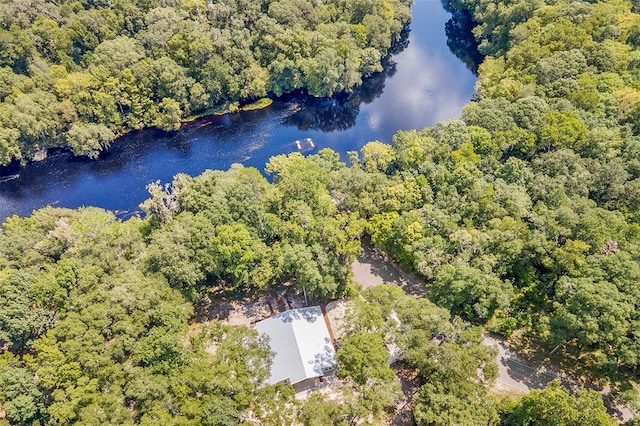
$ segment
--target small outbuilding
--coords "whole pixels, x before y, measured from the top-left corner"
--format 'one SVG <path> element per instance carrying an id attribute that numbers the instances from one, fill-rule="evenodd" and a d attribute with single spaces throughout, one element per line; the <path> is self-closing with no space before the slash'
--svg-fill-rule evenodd
<path id="1" fill-rule="evenodd" d="M 335 364 L 335 351 L 323 313 L 320 306 L 288 310 L 253 325 L 260 334 L 266 334 L 269 338 L 270 349 L 275 353 L 271 369 L 271 373 L 268 383 L 273 384 L 280 382 L 286 382 L 293 385 L 306 380 L 324 376 L 333 371 Z"/>

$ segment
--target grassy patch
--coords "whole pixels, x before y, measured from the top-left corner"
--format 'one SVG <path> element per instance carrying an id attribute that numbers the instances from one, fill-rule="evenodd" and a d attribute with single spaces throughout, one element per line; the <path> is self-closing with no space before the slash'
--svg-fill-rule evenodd
<path id="1" fill-rule="evenodd" d="M 207 109 L 197 114 L 191 115 L 183 119 L 181 123 L 189 123 L 204 117 L 214 115 L 221 115 L 243 111 L 251 111 L 269 107 L 273 102 L 273 100 L 269 98 L 262 98 L 253 103 L 241 106 L 239 102 L 233 102 L 229 104 L 226 104 L 212 108 Z"/>
<path id="2" fill-rule="evenodd" d="M 269 106 L 273 103 L 273 100 L 269 98 L 261 98 L 255 102 L 241 107 L 240 110 L 245 111 L 249 111 L 261 109 L 265 108 Z"/>
<path id="3" fill-rule="evenodd" d="M 188 123 L 207 116 L 216 115 L 223 115 L 229 112 L 227 105 L 223 105 L 212 108 L 209 108 L 197 114 L 191 115 L 183 119 L 181 123 Z"/>

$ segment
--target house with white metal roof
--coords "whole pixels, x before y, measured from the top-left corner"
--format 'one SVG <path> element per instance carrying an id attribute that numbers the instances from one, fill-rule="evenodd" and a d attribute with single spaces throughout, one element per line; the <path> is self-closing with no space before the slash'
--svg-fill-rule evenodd
<path id="1" fill-rule="evenodd" d="M 273 384 L 284 381 L 294 384 L 310 379 L 323 376 L 335 366 L 335 350 L 321 308 L 317 306 L 289 310 L 254 324 L 260 334 L 266 334 L 270 339 L 269 343 L 271 350 L 275 353 L 268 383 Z"/>

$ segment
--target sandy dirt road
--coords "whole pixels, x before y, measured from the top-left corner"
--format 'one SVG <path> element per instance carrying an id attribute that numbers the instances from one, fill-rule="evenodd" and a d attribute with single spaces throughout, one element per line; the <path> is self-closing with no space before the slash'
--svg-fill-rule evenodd
<path id="1" fill-rule="evenodd" d="M 511 349 L 505 339 L 485 333 L 485 344 L 498 347 L 498 353 L 496 359 L 499 371 L 498 377 L 493 387 L 494 392 L 505 395 L 519 395 L 528 393 L 533 389 L 542 389 L 555 378 L 559 378 L 567 388 L 575 390 L 584 384 L 563 377 L 558 373 L 543 366 L 533 365 Z M 402 287 L 407 293 L 419 297 L 424 297 L 427 293 L 426 283 L 414 274 L 404 270 L 385 254 L 376 249 L 367 241 L 363 241 L 363 251 L 353 264 L 354 279 L 364 289 L 384 283 L 392 284 Z M 608 404 L 608 411 L 621 423 L 633 418 L 632 412 L 625 407 Z M 607 390 L 592 387 L 606 397 Z M 610 400 L 605 397 L 605 401 Z"/>

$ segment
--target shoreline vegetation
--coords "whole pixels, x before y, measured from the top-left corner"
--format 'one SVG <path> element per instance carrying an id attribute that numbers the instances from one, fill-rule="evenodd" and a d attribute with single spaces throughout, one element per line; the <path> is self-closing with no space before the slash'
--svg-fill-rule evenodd
<path id="1" fill-rule="evenodd" d="M 234 102 L 229 104 L 207 109 L 201 112 L 184 118 L 180 120 L 180 125 L 188 124 L 203 118 L 210 116 L 220 116 L 234 113 L 254 111 L 266 108 L 273 104 L 273 99 L 269 98 L 261 98 L 256 101 L 242 105 L 240 102 Z M 34 152 L 33 158 L 29 161 L 37 162 L 46 160 L 49 154 L 47 147 Z M 119 133 L 114 137 L 113 142 L 127 134 L 127 132 L 123 133 Z M 108 150 L 107 146 L 104 150 Z"/>
<path id="2" fill-rule="evenodd" d="M 616 401 L 639 414 L 640 334 L 640 17 L 636 1 L 449 0 L 448 8 L 468 10 L 477 26 L 474 32 L 485 60 L 479 67 L 475 100 L 463 108 L 462 117 L 419 130 L 398 131 L 390 145 L 375 141 L 348 155 L 348 166 L 330 148 L 306 157 L 299 153 L 271 157 L 265 168 L 271 182 L 259 170 L 236 164 L 226 171 L 210 170 L 196 177 L 178 174 L 171 183 L 149 185 L 150 196 L 141 206 L 147 215 L 122 221 L 111 212 L 95 208 L 43 208 L 24 218 L 10 217 L 0 229 L 0 400 L 1 424 L 217 424 L 306 425 L 387 423 L 402 395 L 400 380 L 388 365 L 390 347 L 418 390 L 411 395 L 412 416 L 417 425 L 615 425 L 597 392 L 584 388 L 571 393 L 557 381 L 523 396 L 490 394 L 488 388 L 498 373 L 494 352 L 483 344 L 482 329 L 504 335 L 575 373 L 609 386 Z M 282 285 L 319 303 L 348 296 L 353 300 L 338 354 L 339 404 L 318 393 L 298 402 L 290 385 L 260 386 L 268 376 L 270 350 L 252 328 L 232 327 L 216 319 L 216 309 L 229 313 L 245 295 L 274 290 Z M 414 298 L 398 287 L 381 285 L 361 291 L 354 284 L 351 264 L 361 252 L 361 238 L 370 238 L 373 245 L 425 280 L 428 297 Z M 391 2 L 370 0 L 322 3 L 336 8 L 349 3 L 357 23 L 377 19 L 359 15 L 360 7 L 377 4 L 382 15 L 392 13 Z M 269 2 L 268 11 L 282 18 L 285 4 L 314 6 L 309 1 Z M 189 323 L 205 312 L 210 320 L 189 334 Z M 183 1 L 199 16 L 203 2 Z M 345 34 L 359 33 L 358 24 L 346 24 Z M 230 16 L 225 10 L 216 9 L 216 18 Z"/>
<path id="3" fill-rule="evenodd" d="M 242 105 L 240 102 L 233 102 L 233 103 L 215 108 L 211 108 L 191 116 L 185 118 L 181 120 L 181 124 L 187 124 L 208 116 L 219 116 L 231 113 L 250 111 L 253 111 L 266 108 L 273 104 L 273 99 L 267 97 Z"/>
<path id="4" fill-rule="evenodd" d="M 336 93 L 349 92 L 362 83 L 362 79 L 382 70 L 382 62 L 411 19 L 411 0 L 371 0 L 318 2 L 305 0 L 285 1 L 263 1 L 228 0 L 212 3 L 194 0 L 90 2 L 33 0 L 27 8 L 22 2 L 0 0 L 0 165 L 6 165 L 15 160 L 24 162 L 43 157 L 48 148 L 69 148 L 74 155 L 96 158 L 119 136 L 134 130 L 153 127 L 168 131 L 177 130 L 183 122 L 208 112 L 219 113 L 222 108 L 248 110 L 267 106 L 265 97 L 276 97 L 302 89 L 314 97 L 329 97 Z M 259 99 L 258 103 L 243 105 L 245 100 Z"/>

